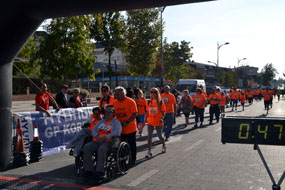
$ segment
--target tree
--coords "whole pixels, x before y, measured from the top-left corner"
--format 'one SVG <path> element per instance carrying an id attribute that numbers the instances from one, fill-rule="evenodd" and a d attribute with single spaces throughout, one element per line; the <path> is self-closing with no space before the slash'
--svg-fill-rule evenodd
<path id="1" fill-rule="evenodd" d="M 271 81 L 277 76 L 275 75 L 279 73 L 277 71 L 274 67 L 272 63 L 269 63 L 265 65 L 261 72 L 262 76 L 262 84 L 265 86 L 269 86 Z"/>
<path id="2" fill-rule="evenodd" d="M 13 75 L 23 77 L 23 75 L 21 72 L 28 76 L 34 76 L 38 74 L 39 68 L 38 60 L 36 59 L 35 58 L 36 55 L 38 50 L 35 41 L 36 37 L 34 34 L 28 41 L 16 57 L 16 58 L 13 64 L 15 65 L 15 66 L 13 70 Z"/>
<path id="3" fill-rule="evenodd" d="M 94 49 L 95 49 L 90 37 L 91 17 L 89 16 L 74 16 L 76 17 L 57 18 L 52 20 L 49 24 L 44 26 L 47 32 L 40 45 L 39 56 L 41 60 L 41 76 L 47 76 L 52 77 L 61 80 L 78 79 L 79 75 L 95 79 L 95 74 L 93 68 L 94 63 L 96 59 L 93 54 Z"/>
<path id="4" fill-rule="evenodd" d="M 205 79 L 205 72 L 201 69 L 195 69 L 195 79 Z"/>
<path id="5" fill-rule="evenodd" d="M 231 72 L 225 72 L 224 75 L 224 79 L 222 84 L 224 85 L 222 86 L 229 87 L 237 86 L 237 83 L 236 78 L 237 78 L 235 73 Z"/>
<path id="6" fill-rule="evenodd" d="M 165 42 L 164 49 L 164 60 L 165 74 L 165 78 L 166 78 L 175 82 L 182 78 L 186 77 L 187 78 L 192 78 L 196 76 L 193 72 L 195 70 L 189 68 L 185 66 L 185 63 L 190 60 L 192 54 L 190 52 L 191 48 L 189 46 L 190 42 L 182 41 L 181 40 L 180 44 L 177 42 L 173 42 L 169 44 Z"/>
<path id="7" fill-rule="evenodd" d="M 159 46 L 159 40 L 161 28 L 159 17 L 159 9 L 155 8 L 150 9 L 146 9 L 134 10 L 127 11 L 127 49 L 128 53 L 127 58 L 128 69 L 131 75 L 138 76 L 149 76 L 155 67 L 157 60 L 156 58 L 157 54 L 157 50 Z"/>
<path id="8" fill-rule="evenodd" d="M 94 38 L 95 39 L 97 43 L 101 43 L 104 47 L 104 52 L 109 55 L 107 56 L 109 57 L 108 64 L 109 62 L 108 68 L 110 83 L 111 81 L 111 75 L 112 71 L 111 62 L 111 57 L 115 48 L 117 48 L 124 52 L 125 46 L 125 24 L 123 16 L 118 12 L 108 12 L 106 13 L 101 13 L 93 15 L 91 34 L 92 38 Z"/>

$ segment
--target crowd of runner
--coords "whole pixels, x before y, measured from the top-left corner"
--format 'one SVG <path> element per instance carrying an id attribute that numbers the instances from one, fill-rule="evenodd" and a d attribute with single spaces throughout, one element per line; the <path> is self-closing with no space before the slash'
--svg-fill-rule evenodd
<path id="1" fill-rule="evenodd" d="M 137 88 L 133 89 L 119 86 L 112 91 L 108 85 L 103 85 L 101 89 L 102 97 L 99 102 L 98 107 L 93 108 L 93 113 L 87 129 L 83 129 L 65 148 L 74 148 L 74 156 L 78 155 L 78 151 L 83 147 L 84 159 L 83 165 L 85 171 L 83 176 L 93 176 L 92 159 L 93 152 L 97 152 L 98 157 L 97 161 L 95 174 L 100 177 L 104 175 L 104 162 L 107 152 L 111 145 L 112 137 L 120 136 L 121 140 L 126 142 L 130 145 L 132 162 L 131 165 L 135 165 L 137 152 L 136 139 L 136 135 L 142 136 L 145 127 L 148 133 L 147 141 L 148 149 L 145 158 L 152 158 L 152 143 L 153 131 L 156 130 L 157 135 L 161 142 L 162 146 L 161 152 L 166 153 L 166 141 L 169 141 L 172 132 L 172 128 L 175 123 L 175 119 L 182 112 L 185 117 L 185 126 L 189 125 L 189 116 L 195 113 L 195 128 L 203 126 L 205 108 L 209 106 L 209 112 L 210 116 L 209 125 L 213 124 L 214 115 L 217 123 L 219 122 L 220 118 L 225 116 L 225 107 L 231 107 L 233 111 L 237 111 L 239 102 L 243 111 L 245 107 L 245 103 L 252 104 L 253 100 L 258 101 L 264 100 L 265 109 L 271 107 L 273 96 L 278 95 L 278 102 L 280 98 L 280 90 L 276 90 L 266 89 L 267 90 L 252 89 L 244 90 L 233 88 L 228 92 L 225 91 L 221 92 L 220 88 L 216 88 L 212 89 L 211 93 L 207 94 L 202 87 L 196 89 L 196 94 L 191 97 L 188 89 L 186 87 L 181 93 L 177 90 L 172 91 L 168 85 L 163 88 L 152 88 L 150 91 L 150 99 L 146 99 L 142 90 Z M 37 95 L 36 100 L 36 106 L 37 110 L 46 112 L 50 116 L 47 110 L 47 106 L 43 104 L 43 100 L 50 99 L 54 104 L 56 109 L 64 108 L 60 105 L 66 101 L 59 102 L 46 92 L 46 84 L 41 86 L 42 92 Z M 73 105 L 82 106 L 78 94 L 78 89 L 75 90 L 73 98 Z M 92 141 L 84 145 L 83 140 L 88 136 L 93 138 Z M 63 90 L 67 87 L 63 85 Z M 67 97 L 64 93 L 62 97 Z"/>

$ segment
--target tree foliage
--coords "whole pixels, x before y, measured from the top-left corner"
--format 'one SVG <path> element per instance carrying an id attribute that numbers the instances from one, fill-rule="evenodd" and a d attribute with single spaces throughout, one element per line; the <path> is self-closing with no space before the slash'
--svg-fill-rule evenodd
<path id="1" fill-rule="evenodd" d="M 173 81 L 173 82 L 177 82 L 179 79 L 186 78 L 195 78 L 196 76 L 193 71 L 193 69 L 188 66 L 185 65 L 186 62 L 191 60 L 190 59 L 192 54 L 190 52 L 191 48 L 189 46 L 190 42 L 182 41 L 179 44 L 178 42 L 166 43 L 164 45 L 164 59 L 165 77 L 166 78 Z M 199 73 L 200 75 L 203 73 Z M 199 76 L 200 78 L 203 76 Z"/>
<path id="2" fill-rule="evenodd" d="M 273 65 L 272 63 L 267 63 L 269 64 L 266 64 L 263 68 L 261 72 L 262 78 L 262 85 L 267 86 L 269 86 L 271 81 L 276 77 L 276 73 L 277 75 L 278 73 L 276 69 Z"/>
<path id="3" fill-rule="evenodd" d="M 127 31 L 126 35 L 127 39 L 127 53 L 128 51 L 127 59 L 128 69 L 131 75 L 140 76 L 149 76 L 153 70 L 155 66 L 157 61 L 156 57 L 159 44 L 159 39 L 160 35 L 161 27 L 159 16 L 160 9 L 154 8 L 147 9 L 133 10 L 127 11 Z"/>
<path id="4" fill-rule="evenodd" d="M 80 74 L 82 78 L 83 77 L 95 78 L 95 74 L 93 70 L 93 65 L 96 59 L 93 54 L 94 48 L 93 44 L 90 37 L 91 17 L 89 16 L 74 16 L 76 17 L 57 18 L 52 20 L 50 24 L 43 26 L 46 30 L 47 34 L 43 39 L 40 46 L 39 55 L 41 62 L 41 75 L 59 79 L 64 80 L 78 78 Z"/>
<path id="5" fill-rule="evenodd" d="M 15 59 L 14 64 L 16 67 L 14 67 L 13 71 L 13 75 L 15 76 L 19 76 L 23 77 L 24 76 L 20 73 L 23 72 L 25 75 L 30 76 L 35 76 L 38 74 L 39 68 L 38 60 L 36 59 L 36 55 L 38 50 L 35 41 L 36 37 L 34 34 L 28 41 L 16 57 L 16 61 Z"/>
<path id="6" fill-rule="evenodd" d="M 108 12 L 106 13 L 101 13 L 93 15 L 91 33 L 91 37 L 97 41 L 95 42 L 102 44 L 104 47 L 104 52 L 108 55 L 109 59 L 109 67 L 108 65 L 109 77 L 111 78 L 112 67 L 111 66 L 111 57 L 115 49 L 116 48 L 117 48 L 124 52 L 125 50 L 125 24 L 124 17 L 118 12 Z"/>
<path id="7" fill-rule="evenodd" d="M 226 87 L 230 87 L 237 86 L 237 77 L 236 73 L 230 72 L 225 72 L 223 75 L 224 78 L 223 81 L 222 85 Z"/>

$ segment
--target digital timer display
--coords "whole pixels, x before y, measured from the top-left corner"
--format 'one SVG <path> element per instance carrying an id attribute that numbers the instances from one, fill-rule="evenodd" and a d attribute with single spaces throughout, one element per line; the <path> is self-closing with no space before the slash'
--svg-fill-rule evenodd
<path id="1" fill-rule="evenodd" d="M 249 118 L 243 117 L 239 118 L 235 117 L 227 117 L 222 119 L 222 129 L 221 131 L 222 135 L 221 139 L 222 143 L 234 143 L 249 144 L 272 145 L 285 145 L 285 119 L 275 118 Z"/>

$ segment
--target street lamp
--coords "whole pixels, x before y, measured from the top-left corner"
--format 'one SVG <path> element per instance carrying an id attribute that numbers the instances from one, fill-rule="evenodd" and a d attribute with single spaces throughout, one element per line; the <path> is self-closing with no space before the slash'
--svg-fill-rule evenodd
<path id="1" fill-rule="evenodd" d="M 164 6 L 161 11 L 160 14 L 161 12 L 161 86 L 163 86 L 163 77 L 164 73 L 163 62 L 163 23 L 162 14 L 166 7 L 167 6 Z"/>
<path id="2" fill-rule="evenodd" d="M 222 46 L 230 44 L 231 43 L 227 42 L 223 44 L 219 45 L 219 42 L 217 42 L 217 62 L 218 76 L 218 84 L 219 82 L 220 77 L 219 74 L 219 50 Z"/>
<path id="3" fill-rule="evenodd" d="M 217 63 L 210 61 L 208 61 L 208 63 L 212 63 L 213 64 L 217 67 L 218 67 Z"/>
<path id="4" fill-rule="evenodd" d="M 211 63 L 215 65 L 217 69 L 215 70 L 215 74 L 216 74 L 218 67 L 217 63 L 210 61 L 207 62 L 210 63 Z M 217 82 L 219 82 L 218 79 Z"/>
<path id="5" fill-rule="evenodd" d="M 246 58 L 239 59 L 238 57 L 238 66 L 239 68 L 239 63 L 244 60 L 246 60 Z"/>

